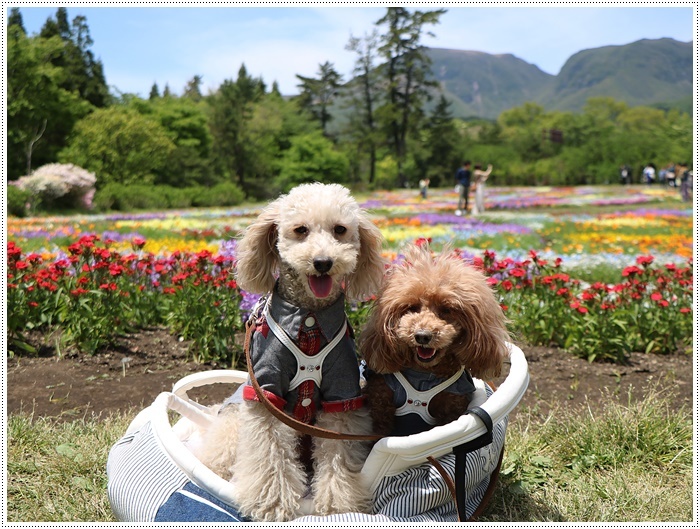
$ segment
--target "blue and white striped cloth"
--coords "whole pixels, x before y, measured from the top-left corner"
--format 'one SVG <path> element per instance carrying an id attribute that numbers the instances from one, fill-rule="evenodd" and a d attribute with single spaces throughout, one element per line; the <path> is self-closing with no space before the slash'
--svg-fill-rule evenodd
<path id="1" fill-rule="evenodd" d="M 239 522 L 248 521 L 239 513 L 234 505 L 230 505 L 193 483 L 161 446 L 151 427 L 151 423 L 147 421 L 135 431 L 128 433 L 112 447 L 107 463 L 108 495 L 116 520 L 127 522 Z M 322 517 L 314 516 L 302 517 L 291 523 L 449 522 L 458 522 L 455 506 L 447 485 L 434 467 L 427 462 L 408 469 L 397 475 L 384 477 L 374 493 L 374 514 L 349 513 Z M 474 513 L 484 496 L 504 445 L 508 417 L 493 425 L 493 443 L 467 455 L 466 511 L 468 516 Z M 450 475 L 454 475 L 455 455 L 449 454 L 438 459 Z"/>

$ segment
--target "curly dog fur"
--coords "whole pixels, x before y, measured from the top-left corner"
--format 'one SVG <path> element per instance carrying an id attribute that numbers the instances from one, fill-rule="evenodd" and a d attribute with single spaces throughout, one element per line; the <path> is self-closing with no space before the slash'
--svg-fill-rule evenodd
<path id="1" fill-rule="evenodd" d="M 362 299 L 374 293 L 380 287 L 386 263 L 381 255 L 382 238 L 380 232 L 343 186 L 318 184 L 300 185 L 265 207 L 258 217 L 247 229 L 238 246 L 237 279 L 240 287 L 249 292 L 265 294 L 273 290 L 277 281 L 276 294 L 289 303 L 315 312 L 330 306 L 345 292 L 349 299 Z M 312 478 L 300 458 L 300 434 L 273 417 L 260 402 L 245 400 L 240 403 L 226 406 L 204 439 L 204 447 L 199 457 L 207 465 L 236 484 L 236 501 L 241 512 L 256 521 L 274 522 L 291 520 L 303 514 L 302 504 L 311 496 L 315 514 L 324 515 L 340 512 L 368 512 L 371 507 L 369 493 L 361 484 L 359 474 L 369 446 L 363 442 L 314 439 Z M 335 412 L 319 411 L 316 420 L 317 426 L 347 433 L 367 434 L 371 432 L 371 421 L 367 406 L 353 411 Z"/>
<path id="2" fill-rule="evenodd" d="M 482 272 L 466 263 L 461 257 L 447 250 L 435 256 L 426 246 L 407 248 L 405 261 L 390 269 L 359 341 L 361 353 L 374 376 L 369 377 L 366 389 L 375 431 L 388 436 L 394 425 L 394 393 L 385 382 L 383 375 L 402 371 L 408 368 L 418 371 L 432 373 L 441 378 L 448 378 L 463 366 L 474 377 L 491 380 L 500 374 L 503 361 L 507 356 L 506 342 L 508 338 L 504 314 Z M 470 396 L 443 392 L 433 398 L 428 409 L 439 425 L 453 421 L 466 411 Z"/>

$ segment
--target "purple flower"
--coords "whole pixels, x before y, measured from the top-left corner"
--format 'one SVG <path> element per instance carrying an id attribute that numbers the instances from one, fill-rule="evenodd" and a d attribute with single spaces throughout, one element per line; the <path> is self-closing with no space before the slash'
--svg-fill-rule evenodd
<path id="1" fill-rule="evenodd" d="M 249 316 L 257 301 L 262 297 L 258 294 L 249 293 L 241 289 L 240 291 L 242 298 L 240 305 L 240 309 L 242 314 L 242 318 L 245 322 Z"/>
<path id="2" fill-rule="evenodd" d="M 107 231 L 103 232 L 100 239 L 104 241 L 108 239 L 117 242 L 121 242 L 125 241 L 130 242 L 135 238 L 140 238 L 145 239 L 145 237 L 138 232 L 124 233 L 113 231 Z"/>
<path id="3" fill-rule="evenodd" d="M 219 255 L 223 256 L 232 260 L 236 260 L 238 240 L 234 239 L 226 239 L 221 242 L 219 249 Z"/>

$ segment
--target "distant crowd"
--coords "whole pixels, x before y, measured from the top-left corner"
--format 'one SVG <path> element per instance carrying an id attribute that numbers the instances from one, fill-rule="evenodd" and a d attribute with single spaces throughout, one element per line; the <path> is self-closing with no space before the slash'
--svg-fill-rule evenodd
<path id="1" fill-rule="evenodd" d="M 683 201 L 690 201 L 693 188 L 693 172 L 689 167 L 687 163 L 675 163 L 671 162 L 665 167 L 659 170 L 657 180 L 657 169 L 654 163 L 649 163 L 642 169 L 642 183 L 651 185 L 657 182 L 663 185 L 679 188 L 681 196 Z M 627 164 L 620 166 L 620 180 L 623 185 L 632 184 L 632 170 Z"/>

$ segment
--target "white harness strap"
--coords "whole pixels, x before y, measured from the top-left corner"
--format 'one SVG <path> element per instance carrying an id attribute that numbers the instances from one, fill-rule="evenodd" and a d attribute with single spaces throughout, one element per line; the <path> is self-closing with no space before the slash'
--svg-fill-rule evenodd
<path id="1" fill-rule="evenodd" d="M 417 391 L 399 371 L 393 374 L 406 392 L 406 400 L 403 405 L 396 410 L 395 415 L 406 415 L 412 413 L 416 413 L 428 424 L 432 426 L 436 424 L 437 420 L 429 413 L 429 404 L 433 397 L 451 385 L 459 379 L 465 371 L 463 366 L 456 373 L 446 380 L 436 386 L 425 391 Z"/>
<path id="2" fill-rule="evenodd" d="M 287 334 L 271 316 L 269 310 L 269 304 L 265 309 L 265 318 L 269 327 L 282 344 L 293 354 L 297 362 L 297 372 L 294 378 L 290 382 L 289 390 L 293 390 L 306 380 L 313 380 L 320 389 L 322 377 L 322 368 L 323 362 L 326 357 L 335 347 L 345 335 L 347 327 L 347 320 L 344 321 L 342 327 L 336 335 L 317 355 L 311 356 L 307 355 L 300 350 Z"/>

